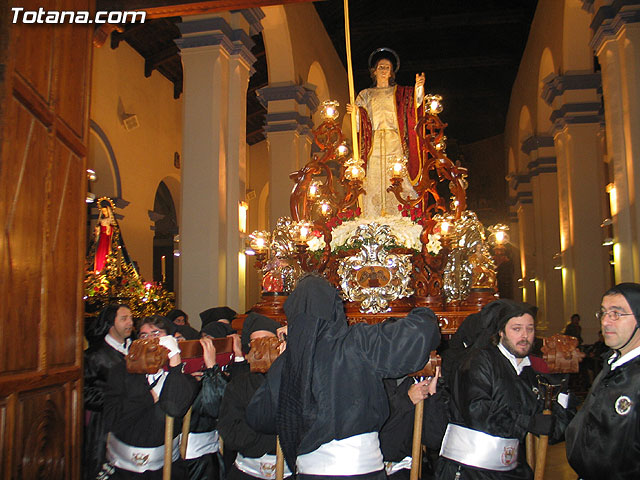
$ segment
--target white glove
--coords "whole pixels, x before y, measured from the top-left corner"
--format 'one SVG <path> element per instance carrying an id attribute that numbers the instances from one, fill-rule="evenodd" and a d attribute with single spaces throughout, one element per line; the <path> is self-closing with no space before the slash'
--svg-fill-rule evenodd
<path id="1" fill-rule="evenodd" d="M 163 346 L 169 350 L 168 358 L 170 359 L 177 354 L 179 354 L 181 351 L 178 345 L 178 342 L 176 338 L 170 335 L 165 335 L 167 336 L 159 337 L 159 344 Z"/>

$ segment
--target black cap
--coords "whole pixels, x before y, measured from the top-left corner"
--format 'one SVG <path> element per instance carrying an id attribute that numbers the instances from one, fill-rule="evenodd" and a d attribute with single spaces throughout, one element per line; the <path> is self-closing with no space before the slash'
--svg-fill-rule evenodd
<path id="1" fill-rule="evenodd" d="M 243 324 L 241 340 L 243 352 L 248 352 L 250 345 L 250 335 L 256 331 L 265 330 L 277 334 L 277 329 L 282 326 L 280 323 L 266 316 L 253 312 L 251 312 L 246 318 Z"/>
<path id="2" fill-rule="evenodd" d="M 223 338 L 236 332 L 227 324 L 222 322 L 212 321 L 202 326 L 200 334 L 205 334 L 214 338 Z"/>
<path id="3" fill-rule="evenodd" d="M 226 319 L 230 321 L 234 319 L 237 315 L 235 311 L 226 305 L 222 307 L 214 307 L 206 310 L 200 313 L 200 317 L 202 321 L 202 326 L 203 326 L 211 322 L 215 322 L 222 319 Z"/>

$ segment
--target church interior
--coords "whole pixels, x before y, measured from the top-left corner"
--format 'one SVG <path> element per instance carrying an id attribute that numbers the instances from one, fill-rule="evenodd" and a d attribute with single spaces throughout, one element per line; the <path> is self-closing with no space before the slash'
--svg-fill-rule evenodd
<path id="1" fill-rule="evenodd" d="M 347 57 L 351 58 L 356 93 L 371 84 L 367 62 L 372 51 L 387 46 L 399 55 L 398 84 L 413 86 L 415 73 L 426 73 L 425 93 L 441 95 L 449 159 L 468 171 L 467 205 L 485 226 L 507 225 L 509 239 L 502 247 L 499 295 L 537 305 L 537 330 L 545 337 L 561 331 L 573 313 L 581 314 L 584 343 L 596 342 L 600 326 L 594 317 L 602 292 L 618 282 L 640 282 L 640 205 L 636 202 L 640 184 L 640 0 L 514 0 L 390 2 L 351 0 L 351 51 L 346 55 L 343 1 L 271 0 L 160 0 L 107 1 L 69 0 L 55 3 L 73 10 L 146 10 L 145 23 L 95 26 L 12 23 L 9 11 L 0 15 L 0 216 L 3 231 L 0 243 L 0 337 L 5 348 L 0 356 L 0 434 L 3 443 L 0 478 L 35 478 L 39 458 L 48 460 L 49 478 L 80 478 L 86 262 L 101 219 L 100 200 L 107 198 L 135 274 L 166 289 L 198 328 L 198 312 L 223 304 L 243 313 L 261 301 L 262 277 L 250 248 L 252 231 L 273 231 L 281 217 L 291 216 L 292 172 L 300 171 L 319 150 L 312 133 L 323 121 L 323 102 L 338 101 L 338 122 L 349 142 L 353 136 L 345 106 L 350 102 Z"/>

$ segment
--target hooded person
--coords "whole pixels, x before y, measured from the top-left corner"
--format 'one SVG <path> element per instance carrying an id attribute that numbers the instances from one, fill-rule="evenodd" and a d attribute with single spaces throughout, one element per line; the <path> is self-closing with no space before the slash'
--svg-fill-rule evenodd
<path id="1" fill-rule="evenodd" d="M 183 311 L 179 309 L 173 309 L 166 314 L 166 316 L 176 327 L 176 328 L 184 338 L 188 340 L 192 340 L 196 339 L 200 337 L 199 332 L 195 329 L 189 324 L 188 315 Z"/>
<path id="2" fill-rule="evenodd" d="M 206 310 L 200 313 L 201 323 L 202 327 L 212 322 L 218 322 L 222 324 L 227 325 L 229 330 L 229 334 L 236 332 L 231 328 L 231 324 L 232 320 L 236 318 L 237 314 L 234 310 L 227 306 L 222 307 L 214 307 Z"/>
<path id="3" fill-rule="evenodd" d="M 552 415 L 542 415 L 544 404 L 539 395 L 538 379 L 531 365 L 529 355 L 535 336 L 535 309 L 530 305 L 509 300 L 497 300 L 487 305 L 473 321 L 482 327 L 473 344 L 468 346 L 449 380 L 450 388 L 450 421 L 443 440 L 436 475 L 438 479 L 462 478 L 467 479 L 533 479 L 533 473 L 526 460 L 524 442 L 527 433 L 550 435 L 552 441 L 560 441 L 570 415 L 565 409 L 568 399 L 565 394 L 558 400 L 565 405 L 553 401 Z"/>
<path id="4" fill-rule="evenodd" d="M 104 308 L 94 325 L 96 338 L 84 353 L 84 404 L 86 412 L 87 422 L 84 434 L 83 462 L 85 478 L 95 478 L 105 462 L 106 440 L 106 432 L 103 425 L 104 396 L 107 385 L 109 370 L 115 365 L 122 363 L 131 343 L 130 337 L 133 330 L 133 323 L 129 307 L 124 304 L 111 304 Z"/>
<path id="5" fill-rule="evenodd" d="M 359 323 L 348 327 L 342 301 L 336 289 L 323 278 L 311 275 L 301 279 L 284 306 L 288 324 L 287 348 L 273 364 L 267 375 L 267 380 L 255 394 L 247 410 L 247 421 L 254 429 L 266 433 L 278 433 L 287 465 L 302 478 L 316 479 L 355 476 L 364 480 L 386 478 L 377 434 L 390 412 L 382 378 L 399 377 L 420 369 L 426 364 L 430 353 L 441 341 L 436 317 L 429 308 L 416 308 L 398 322 L 373 325 Z"/>
<path id="6" fill-rule="evenodd" d="M 253 480 L 257 478 L 266 480 L 275 478 L 276 448 L 276 436 L 272 434 L 264 434 L 256 431 L 247 424 L 246 417 L 247 408 L 254 393 L 265 382 L 265 373 L 247 371 L 244 375 L 234 375 L 227 387 L 222 402 L 220 419 L 218 428 L 224 441 L 225 449 L 225 460 L 229 454 L 230 458 L 227 480 Z M 242 332 L 242 348 L 245 353 L 249 353 L 251 340 L 262 337 L 275 337 L 281 324 L 265 316 L 251 311 L 244 322 Z M 289 477 L 292 473 L 286 468 L 285 477 Z"/>
<path id="7" fill-rule="evenodd" d="M 236 332 L 230 329 L 229 325 L 217 321 L 213 321 L 203 325 L 201 328 L 200 335 L 203 336 L 205 335 L 214 338 L 223 338 Z"/>
<path id="8" fill-rule="evenodd" d="M 604 368 L 595 379 L 583 405 L 566 430 L 566 450 L 569 463 L 582 479 L 589 480 L 602 479 L 623 480 L 640 478 L 640 416 L 638 409 L 640 396 L 640 283 L 620 283 L 603 294 L 600 310 L 595 314 L 600 322 L 605 344 L 611 349 L 605 356 Z"/>

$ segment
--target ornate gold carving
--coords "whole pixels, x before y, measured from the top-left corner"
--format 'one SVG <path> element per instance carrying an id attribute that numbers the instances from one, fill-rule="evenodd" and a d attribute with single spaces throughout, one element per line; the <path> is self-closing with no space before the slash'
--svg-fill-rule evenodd
<path id="1" fill-rule="evenodd" d="M 339 263 L 338 274 L 341 280 L 340 285 L 346 299 L 355 302 L 360 302 L 360 311 L 364 313 L 377 313 L 390 311 L 389 302 L 394 300 L 412 295 L 413 291 L 409 285 L 411 278 L 412 266 L 410 260 L 411 255 L 389 253 L 386 248 L 398 243 L 389 226 L 372 223 L 361 225 L 347 242 L 347 245 L 361 244 L 361 250 L 354 255 L 346 258 Z"/>

